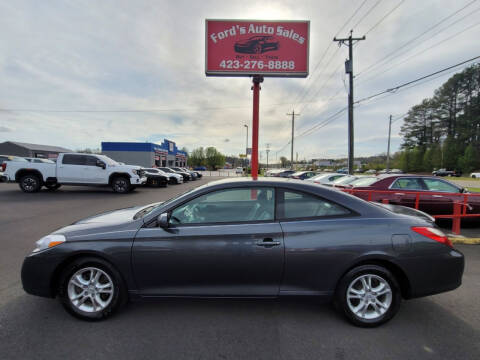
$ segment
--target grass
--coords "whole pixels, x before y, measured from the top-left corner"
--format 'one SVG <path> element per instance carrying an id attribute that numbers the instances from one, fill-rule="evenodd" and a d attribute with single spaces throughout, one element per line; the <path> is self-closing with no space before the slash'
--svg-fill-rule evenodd
<path id="1" fill-rule="evenodd" d="M 480 179 L 479 178 L 463 177 L 445 177 L 448 179 L 458 180 L 473 181 L 479 181 L 480 183 Z"/>
<path id="2" fill-rule="evenodd" d="M 468 187 L 468 191 L 473 192 L 480 192 L 480 187 Z"/>

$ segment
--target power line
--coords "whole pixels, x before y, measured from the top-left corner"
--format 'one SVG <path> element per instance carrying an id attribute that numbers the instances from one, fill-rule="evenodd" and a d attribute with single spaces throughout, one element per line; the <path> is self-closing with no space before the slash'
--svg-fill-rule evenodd
<path id="1" fill-rule="evenodd" d="M 437 27 L 449 19 L 453 17 L 477 1 L 478 0 L 473 0 L 468 3 L 461 8 L 457 10 L 449 15 L 445 17 L 418 35 L 409 40 L 402 45 L 398 47 L 378 61 L 370 65 L 366 68 L 361 71 L 357 74 L 357 77 L 371 69 L 377 65 L 384 62 L 395 54 L 399 51 L 407 46 L 424 35 Z"/>
<path id="2" fill-rule="evenodd" d="M 355 29 L 370 13 L 379 5 L 382 0 L 377 0 L 375 4 L 371 7 L 367 11 L 355 24 L 352 28 Z"/>
<path id="3" fill-rule="evenodd" d="M 432 45 L 415 53 L 404 59 L 394 64 L 388 68 L 382 71 L 377 73 L 370 77 L 368 77 L 362 81 L 361 79 L 358 84 L 363 84 L 371 81 L 381 75 L 400 65 L 433 48 L 460 35 L 465 32 L 479 25 L 480 25 L 480 22 L 478 22 L 470 25 L 456 33 L 435 43 Z M 466 16 L 464 18 L 471 15 L 476 12 L 480 11 L 480 7 L 474 11 L 475 12 L 470 13 Z M 413 48 L 403 53 L 404 54 L 412 50 Z"/>

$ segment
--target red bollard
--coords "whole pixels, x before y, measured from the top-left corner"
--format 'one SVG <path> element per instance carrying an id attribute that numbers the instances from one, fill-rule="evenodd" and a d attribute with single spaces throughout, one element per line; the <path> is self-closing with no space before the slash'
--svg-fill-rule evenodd
<path id="1" fill-rule="evenodd" d="M 389 204 L 389 200 L 387 199 L 382 199 L 382 203 L 385 204 Z"/>
<path id="2" fill-rule="evenodd" d="M 461 210 L 462 204 L 459 202 L 454 202 L 453 207 L 452 229 L 452 232 L 457 235 L 461 234 L 460 233 L 461 223 Z"/>

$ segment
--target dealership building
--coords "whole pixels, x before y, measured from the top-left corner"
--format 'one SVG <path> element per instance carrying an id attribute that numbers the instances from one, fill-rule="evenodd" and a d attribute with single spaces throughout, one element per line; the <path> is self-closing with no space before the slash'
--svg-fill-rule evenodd
<path id="1" fill-rule="evenodd" d="M 166 139 L 160 144 L 146 142 L 142 143 L 138 142 L 101 142 L 102 154 L 103 154 L 115 160 L 126 164 L 137 165 L 144 167 L 148 167 L 157 166 L 161 167 L 166 166 L 174 166 L 185 167 L 187 164 L 187 153 L 178 149 L 176 143 Z"/>

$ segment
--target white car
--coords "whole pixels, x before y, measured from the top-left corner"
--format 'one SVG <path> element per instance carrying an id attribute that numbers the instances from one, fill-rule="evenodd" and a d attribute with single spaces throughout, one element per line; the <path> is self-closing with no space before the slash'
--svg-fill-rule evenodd
<path id="1" fill-rule="evenodd" d="M 332 182 L 342 177 L 346 176 L 345 174 L 335 173 L 323 173 L 305 180 L 310 181 L 318 184 L 322 184 L 324 185 Z"/>
<path id="2" fill-rule="evenodd" d="M 235 174 L 243 174 L 243 168 L 241 167 L 237 167 L 235 171 Z"/>
<path id="3" fill-rule="evenodd" d="M 126 165 L 121 165 L 107 156 L 94 154 L 72 153 L 63 153 L 59 155 L 56 163 L 31 163 L 25 160 L 24 162 L 14 161 L 5 161 L 2 166 L 8 182 L 17 182 L 23 191 L 29 193 L 38 192 L 44 186 L 50 190 L 56 190 L 62 185 L 84 185 L 111 186 L 114 191 L 118 193 L 126 193 L 132 190 L 138 185 L 143 185 L 147 180 L 140 166 Z"/>
<path id="4" fill-rule="evenodd" d="M 471 173 L 470 177 L 473 178 L 480 178 L 480 172 L 475 172 Z"/>

